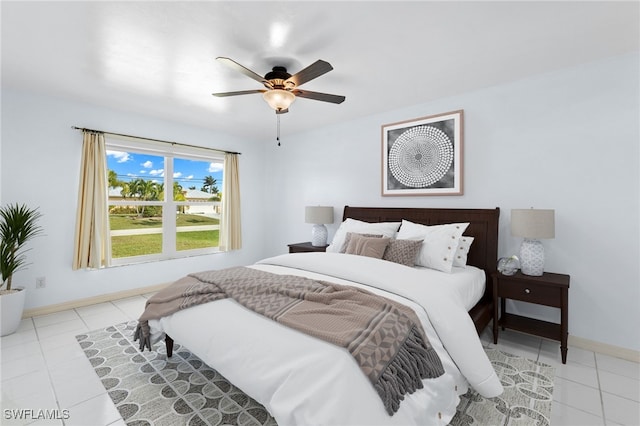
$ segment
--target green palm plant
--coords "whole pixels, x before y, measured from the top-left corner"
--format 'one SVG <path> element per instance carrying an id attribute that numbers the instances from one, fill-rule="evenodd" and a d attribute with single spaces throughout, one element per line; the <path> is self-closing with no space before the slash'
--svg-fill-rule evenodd
<path id="1" fill-rule="evenodd" d="M 12 278 L 15 272 L 22 269 L 27 265 L 24 245 L 30 240 L 41 233 L 43 229 L 36 223 L 42 215 L 37 208 L 31 209 L 24 205 L 20 205 L 16 203 L 5 206 L 0 208 L 0 274 L 2 278 L 2 285 L 6 284 L 6 290 L 11 290 Z"/>

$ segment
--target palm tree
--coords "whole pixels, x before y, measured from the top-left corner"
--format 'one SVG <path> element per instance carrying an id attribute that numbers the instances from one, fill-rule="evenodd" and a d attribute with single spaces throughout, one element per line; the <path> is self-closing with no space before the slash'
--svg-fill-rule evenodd
<path id="1" fill-rule="evenodd" d="M 123 186 L 123 182 L 119 180 L 118 181 L 117 174 L 114 170 L 109 170 L 108 173 L 108 182 L 109 188 L 115 188 Z"/>
<path id="2" fill-rule="evenodd" d="M 162 186 L 156 182 L 139 178 L 124 184 L 121 193 L 125 198 L 128 197 L 136 198 L 140 201 L 152 201 L 159 200 L 162 193 Z M 144 215 L 145 207 L 147 206 L 136 206 L 136 211 L 138 217 Z"/>
<path id="3" fill-rule="evenodd" d="M 201 190 L 212 194 L 216 194 L 220 191 L 219 190 L 217 186 L 217 180 L 210 175 L 204 178 L 204 185 L 203 185 Z"/>

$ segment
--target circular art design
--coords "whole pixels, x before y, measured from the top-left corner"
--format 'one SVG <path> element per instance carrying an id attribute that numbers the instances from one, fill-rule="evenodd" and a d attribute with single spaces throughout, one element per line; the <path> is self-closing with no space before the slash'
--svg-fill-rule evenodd
<path id="1" fill-rule="evenodd" d="M 421 125 L 411 128 L 405 131 L 396 139 L 391 148 L 388 157 L 389 169 L 394 177 L 403 185 L 413 188 L 422 188 L 430 186 L 442 179 L 451 167 L 454 159 L 453 143 L 447 134 L 432 126 Z"/>

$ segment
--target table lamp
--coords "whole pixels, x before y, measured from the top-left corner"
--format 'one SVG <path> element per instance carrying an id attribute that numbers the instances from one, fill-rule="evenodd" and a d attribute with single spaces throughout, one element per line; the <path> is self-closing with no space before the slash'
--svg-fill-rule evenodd
<path id="1" fill-rule="evenodd" d="M 307 206 L 305 209 L 305 222 L 308 223 L 314 224 L 312 231 L 312 240 L 311 242 L 313 246 L 325 246 L 327 243 L 327 239 L 328 233 L 325 224 L 329 224 L 333 223 L 333 206 Z"/>
<path id="2" fill-rule="evenodd" d="M 511 209 L 511 231 L 512 235 L 524 238 L 520 250 L 520 260 L 521 272 L 526 275 L 533 276 L 541 276 L 544 271 L 544 249 L 540 239 L 550 239 L 555 237 L 555 229 L 554 210 L 544 209 Z"/>

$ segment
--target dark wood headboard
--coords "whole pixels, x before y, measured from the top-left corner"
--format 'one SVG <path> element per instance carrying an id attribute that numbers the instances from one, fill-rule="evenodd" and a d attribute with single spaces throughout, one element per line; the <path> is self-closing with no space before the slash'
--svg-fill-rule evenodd
<path id="1" fill-rule="evenodd" d="M 458 209 L 418 208 L 392 208 L 358 207 L 345 206 L 344 210 L 343 219 L 350 218 L 368 222 L 398 222 L 404 219 L 416 223 L 427 225 L 434 225 L 451 223 L 466 222 L 471 223 L 463 235 L 475 237 L 469 253 L 467 263 L 490 272 L 496 271 L 498 248 L 498 236 L 499 208 L 491 209 Z"/>
<path id="2" fill-rule="evenodd" d="M 467 263 L 485 270 L 487 278 L 485 294 L 480 302 L 470 312 L 479 334 L 491 318 L 492 300 L 491 274 L 496 271 L 498 257 L 498 246 L 499 208 L 491 209 L 422 208 L 396 208 L 356 207 L 344 206 L 343 220 L 350 218 L 372 223 L 377 222 L 398 222 L 404 219 L 418 224 L 431 225 L 465 222 L 471 223 L 463 235 L 475 237 L 468 255 Z"/>

